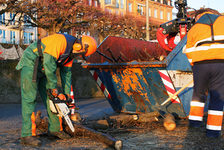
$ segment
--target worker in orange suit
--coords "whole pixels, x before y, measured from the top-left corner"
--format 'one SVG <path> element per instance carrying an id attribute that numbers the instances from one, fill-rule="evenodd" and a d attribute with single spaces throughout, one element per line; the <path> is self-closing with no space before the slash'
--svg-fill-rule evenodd
<path id="1" fill-rule="evenodd" d="M 73 59 L 77 56 L 83 55 L 82 56 L 86 57 L 92 54 L 96 51 L 97 45 L 95 39 L 90 36 L 83 35 L 80 39 L 73 36 L 65 34 L 54 34 L 37 41 L 33 43 L 25 50 L 21 59 L 16 67 L 17 70 L 21 70 L 21 86 L 22 108 L 22 119 L 21 142 L 22 144 L 27 145 L 39 146 L 41 142 L 37 137 L 35 131 L 36 128 L 35 123 L 35 118 L 34 114 L 36 101 L 36 95 L 38 90 L 47 110 L 49 121 L 49 127 L 48 129 L 50 134 L 61 139 L 66 139 L 71 137 L 64 132 L 62 128 L 61 119 L 55 114 L 51 112 L 51 108 L 49 102 L 49 97 L 57 97 L 61 100 L 65 100 L 69 97 L 71 89 L 71 68 L 73 63 Z M 60 94 L 57 85 L 58 78 L 57 80 L 56 71 L 59 67 L 62 89 L 63 90 Z"/>
<path id="2" fill-rule="evenodd" d="M 183 51 L 187 56 L 192 66 L 194 83 L 192 100 L 190 104 L 189 123 L 189 127 L 201 127 L 203 120 L 204 112 L 204 108 L 208 93 L 210 96 L 210 101 L 209 99 L 207 122 L 206 129 L 206 133 L 207 137 L 211 137 L 218 138 L 221 134 L 223 115 L 224 91 L 224 26 L 224 16 L 221 16 L 219 12 L 215 10 L 208 8 L 204 8 L 196 11 L 195 19 L 196 23 L 189 31 L 187 35 L 187 43 L 183 50 Z"/>

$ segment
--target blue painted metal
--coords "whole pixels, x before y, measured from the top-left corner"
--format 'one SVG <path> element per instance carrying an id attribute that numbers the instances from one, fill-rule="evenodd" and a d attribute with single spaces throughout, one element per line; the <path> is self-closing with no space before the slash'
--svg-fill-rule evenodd
<path id="1" fill-rule="evenodd" d="M 119 64 L 112 64 L 108 63 L 100 64 L 83 64 L 83 66 L 91 70 L 93 69 L 98 73 L 99 77 L 111 95 L 111 99 L 108 100 L 114 110 L 118 112 L 139 113 L 145 113 L 154 111 L 159 110 L 176 114 L 182 117 L 187 117 L 181 104 L 174 104 L 170 102 L 165 108 L 160 107 L 160 104 L 165 101 L 168 97 L 166 90 L 158 72 L 158 70 L 164 70 L 165 68 L 162 62 L 147 62 L 141 63 L 133 63 Z M 156 65 L 160 64 L 161 66 L 153 67 L 156 63 Z"/>
<path id="2" fill-rule="evenodd" d="M 168 66 L 166 68 L 167 70 L 171 70 L 188 71 L 192 71 L 191 66 L 185 54 L 182 53 L 182 50 L 185 45 L 187 40 L 187 36 L 186 35 L 183 39 L 174 49 L 166 58 L 163 63 L 164 63 Z"/>
<path id="3" fill-rule="evenodd" d="M 192 72 L 192 69 L 190 64 L 188 60 L 186 55 L 183 52 L 182 54 L 182 50 L 185 45 L 187 41 L 187 36 L 185 36 L 181 42 L 177 45 L 173 51 L 169 54 L 164 62 L 167 66 L 166 69 L 169 70 L 176 70 L 186 72 Z M 187 115 L 189 114 L 190 108 L 190 103 L 192 96 L 193 92 L 193 88 L 191 87 L 187 88 L 183 91 L 183 92 L 179 94 L 179 97 L 180 99 L 186 114 Z M 178 90 L 182 87 L 176 87 L 176 90 Z"/>
<path id="4" fill-rule="evenodd" d="M 191 67 L 185 54 L 182 53 L 182 49 L 186 42 L 186 36 L 167 57 L 162 61 L 147 61 L 139 62 L 135 61 L 118 63 L 109 63 L 105 61 L 99 63 L 95 60 L 91 63 L 82 64 L 83 68 L 87 68 L 90 70 L 94 70 L 98 73 L 99 77 L 111 95 L 111 99 L 108 99 L 113 109 L 118 112 L 138 113 L 142 113 L 151 112 L 160 109 L 163 111 L 176 114 L 182 117 L 186 117 L 186 109 L 188 111 L 187 105 L 188 105 L 192 92 L 192 88 L 187 91 L 181 93 L 180 98 L 183 99 L 182 104 L 169 102 L 164 109 L 159 105 L 169 97 L 159 74 L 157 70 L 170 70 L 191 71 Z M 121 50 L 118 48 L 115 53 L 119 57 L 118 52 Z M 104 42 L 110 43 L 107 38 Z M 101 47 L 105 46 L 102 42 Z M 112 44 L 116 46 L 116 43 Z M 135 55 L 134 53 L 131 55 Z"/>

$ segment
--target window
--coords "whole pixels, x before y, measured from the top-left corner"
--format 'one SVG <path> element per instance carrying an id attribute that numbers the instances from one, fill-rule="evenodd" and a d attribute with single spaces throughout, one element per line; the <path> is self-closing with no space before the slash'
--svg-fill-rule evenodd
<path id="1" fill-rule="evenodd" d="M 129 2 L 128 7 L 129 12 L 132 12 L 132 3 L 130 3 Z"/>
<path id="2" fill-rule="evenodd" d="M 97 1 L 94 1 L 95 8 L 96 7 L 98 6 Z"/>
<path id="3" fill-rule="evenodd" d="M 5 30 L 1 30 L 0 28 L 0 37 L 1 41 L 0 42 L 5 43 L 6 43 L 6 35 L 5 37 L 6 33 L 5 35 Z"/>
<path id="4" fill-rule="evenodd" d="M 29 33 L 29 43 L 33 42 L 32 41 L 32 33 Z"/>
<path id="5" fill-rule="evenodd" d="M 24 32 L 24 44 L 29 44 L 32 40 L 32 34 L 30 33 Z"/>
<path id="6" fill-rule="evenodd" d="M 111 4 L 111 0 L 105 0 L 105 4 Z"/>
<path id="7" fill-rule="evenodd" d="M 3 32 L 0 28 L 0 39 L 2 39 L 2 36 Z M 0 42 L 2 42 L 1 40 Z"/>
<path id="8" fill-rule="evenodd" d="M 124 0 L 120 0 L 120 8 L 122 8 L 123 10 L 124 6 Z"/>
<path id="9" fill-rule="evenodd" d="M 170 0 L 168 0 L 168 5 L 171 6 L 171 4 Z"/>
<path id="10" fill-rule="evenodd" d="M 31 18 L 29 16 L 25 15 L 24 16 L 24 22 L 27 23 L 31 22 Z"/>
<path id="11" fill-rule="evenodd" d="M 142 5 L 138 5 L 138 9 L 137 10 L 140 15 L 143 15 L 143 6 Z"/>
<path id="12" fill-rule="evenodd" d="M 151 17 L 151 8 L 149 8 L 148 11 L 149 17 Z"/>
<path id="13" fill-rule="evenodd" d="M 10 43 L 15 43 L 15 31 L 10 31 Z"/>
<path id="14" fill-rule="evenodd" d="M 5 14 L 6 13 L 0 15 L 0 24 L 1 24 L 5 25 Z"/>
<path id="15" fill-rule="evenodd" d="M 160 19 L 163 19 L 163 11 L 160 11 Z"/>
<path id="16" fill-rule="evenodd" d="M 24 42 L 23 40 L 24 44 L 28 44 L 28 33 L 24 32 Z"/>
<path id="17" fill-rule="evenodd" d="M 90 6 L 92 5 L 92 0 L 88 0 L 89 7 Z"/>
<path id="18" fill-rule="evenodd" d="M 155 9 L 154 12 L 154 17 L 157 18 L 157 9 Z"/>
<path id="19" fill-rule="evenodd" d="M 15 19 L 14 16 L 16 15 L 14 13 L 10 13 L 10 20 L 12 20 L 14 17 L 14 19 L 13 21 L 10 21 L 10 25 L 15 25 Z"/>
<path id="20" fill-rule="evenodd" d="M 116 8 L 119 8 L 119 0 L 116 0 Z"/>
<path id="21" fill-rule="evenodd" d="M 167 20 L 171 20 L 169 11 L 167 14 Z"/>

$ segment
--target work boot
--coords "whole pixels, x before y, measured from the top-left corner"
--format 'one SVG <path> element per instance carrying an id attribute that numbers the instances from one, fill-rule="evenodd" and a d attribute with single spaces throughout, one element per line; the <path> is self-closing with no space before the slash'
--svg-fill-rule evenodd
<path id="1" fill-rule="evenodd" d="M 35 136 L 28 136 L 26 137 L 21 137 L 21 144 L 25 145 L 36 146 L 40 146 L 41 145 L 41 141 Z"/>
<path id="2" fill-rule="evenodd" d="M 60 132 L 49 132 L 49 135 L 57 137 L 61 139 L 68 139 L 72 137 L 63 131 L 58 131 Z"/>

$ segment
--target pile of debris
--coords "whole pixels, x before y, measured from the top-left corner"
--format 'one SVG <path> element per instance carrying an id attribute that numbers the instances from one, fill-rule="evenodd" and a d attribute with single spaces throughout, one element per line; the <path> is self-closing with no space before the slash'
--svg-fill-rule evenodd
<path id="1" fill-rule="evenodd" d="M 155 111 L 156 112 L 137 114 L 131 114 L 121 113 L 115 114 L 111 116 L 107 116 L 104 118 L 100 120 L 89 120 L 89 121 L 81 118 L 79 113 L 76 113 L 77 119 L 77 121 L 73 122 L 74 127 L 76 132 L 72 132 L 69 127 L 65 124 L 63 124 L 64 129 L 66 133 L 70 134 L 73 137 L 86 137 L 99 142 L 106 144 L 106 145 L 115 149 L 118 150 L 122 149 L 122 141 L 117 139 L 116 139 L 109 134 L 111 134 L 119 132 L 129 132 L 133 129 L 139 129 L 151 127 L 150 123 L 151 124 L 154 122 L 160 122 L 162 121 L 165 128 L 165 129 L 169 130 L 173 130 L 176 126 L 174 118 L 171 114 L 164 118 L 165 119 L 162 118 L 160 113 Z M 36 116 L 36 120 L 37 134 L 47 134 L 48 130 L 48 118 L 41 115 L 41 111 L 37 111 Z"/>

